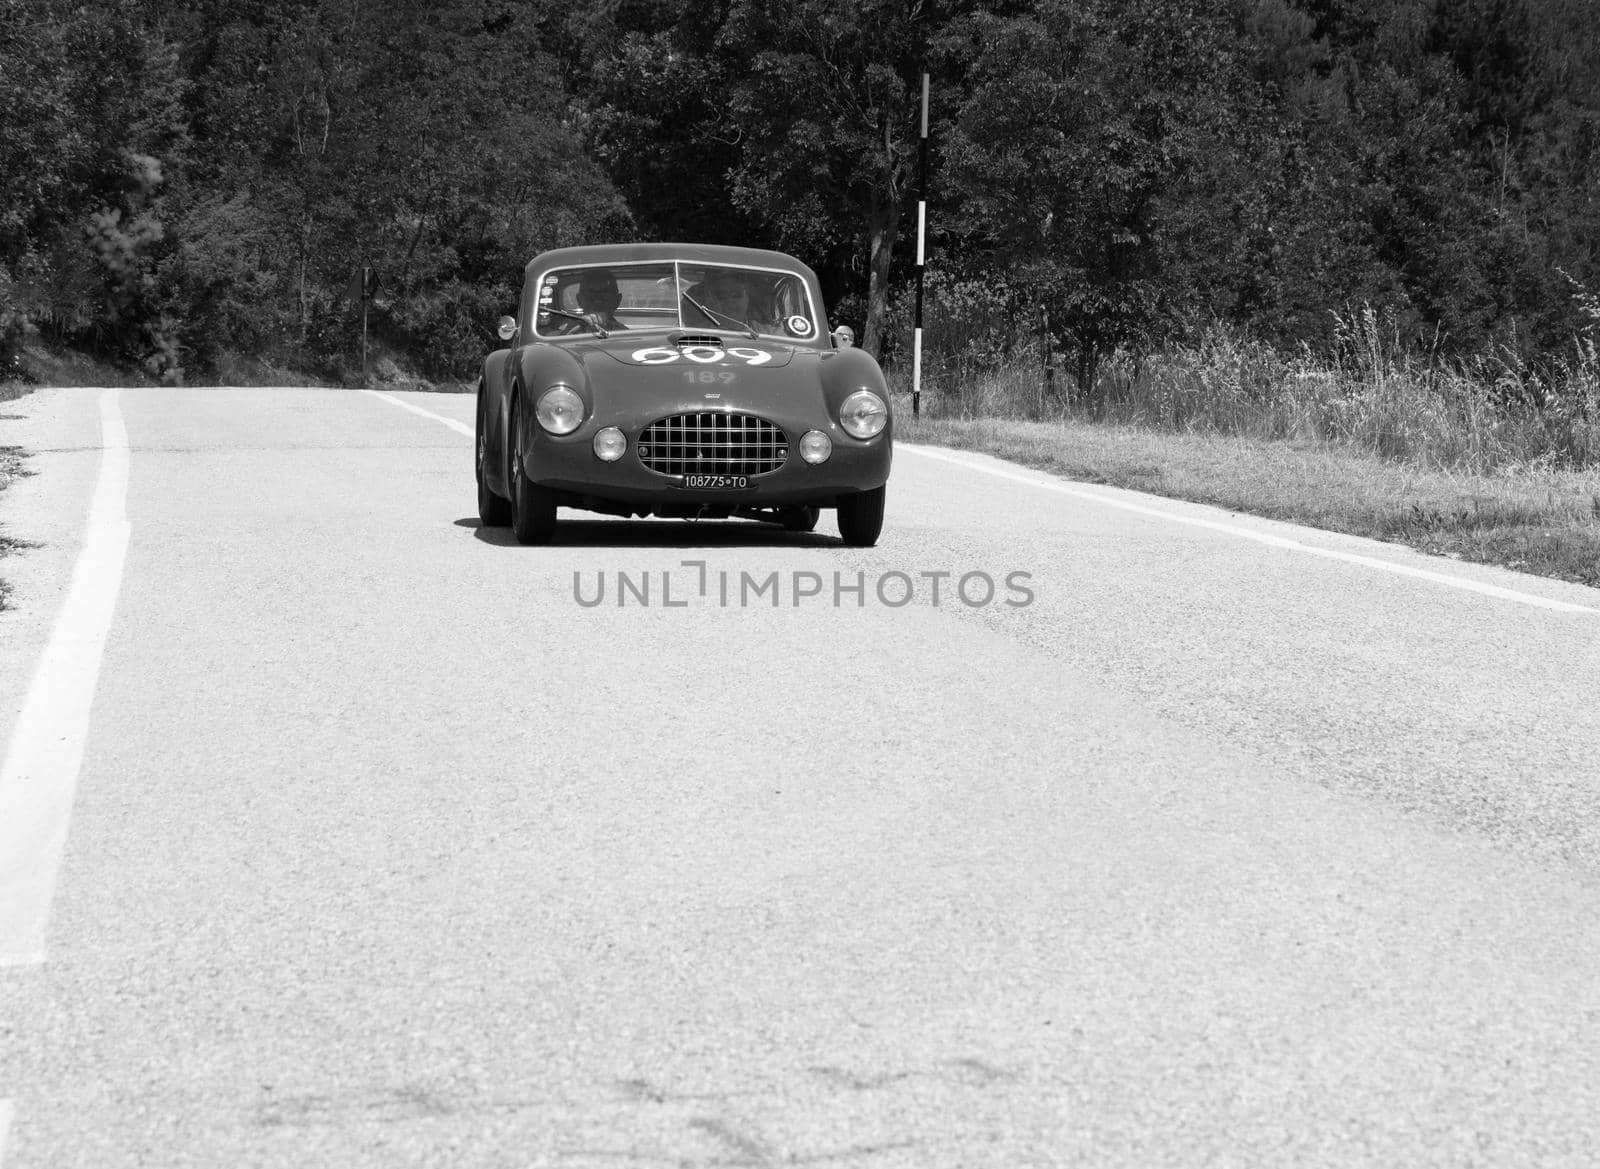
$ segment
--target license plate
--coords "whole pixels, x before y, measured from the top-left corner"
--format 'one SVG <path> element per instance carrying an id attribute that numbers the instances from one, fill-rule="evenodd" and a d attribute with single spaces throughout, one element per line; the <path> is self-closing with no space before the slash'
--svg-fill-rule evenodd
<path id="1" fill-rule="evenodd" d="M 722 474 L 685 474 L 683 478 L 682 487 L 689 489 L 736 490 L 750 488 L 752 485 L 749 476 Z"/>

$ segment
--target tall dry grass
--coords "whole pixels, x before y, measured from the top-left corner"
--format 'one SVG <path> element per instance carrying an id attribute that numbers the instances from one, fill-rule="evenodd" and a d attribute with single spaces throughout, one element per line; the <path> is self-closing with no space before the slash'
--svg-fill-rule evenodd
<path id="1" fill-rule="evenodd" d="M 1344 444 L 1417 466 L 1482 474 L 1600 468 L 1600 352 L 1592 339 L 1579 339 L 1567 359 L 1535 369 L 1508 352 L 1467 362 L 1434 361 L 1413 351 L 1369 309 L 1339 318 L 1336 350 L 1322 358 L 1306 350 L 1289 355 L 1223 326 L 1212 327 L 1192 344 L 1171 344 L 1145 354 L 1118 352 L 1102 366 L 1093 395 L 1081 393 L 1062 370 L 1048 388 L 1041 352 L 1024 344 L 1002 361 L 973 350 L 926 360 L 922 408 L 930 418 L 1089 419 L 1180 433 L 1209 433 Z M 910 388 L 909 368 L 890 369 L 891 388 L 905 394 Z"/>

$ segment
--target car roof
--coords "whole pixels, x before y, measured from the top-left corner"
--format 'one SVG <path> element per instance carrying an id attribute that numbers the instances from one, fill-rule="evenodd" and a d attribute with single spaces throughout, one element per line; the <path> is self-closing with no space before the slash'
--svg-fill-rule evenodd
<path id="1" fill-rule="evenodd" d="M 590 264 L 679 260 L 692 263 L 719 263 L 791 270 L 816 280 L 809 267 L 792 256 L 777 251 L 722 245 L 661 242 L 578 246 L 551 250 L 536 256 L 525 269 L 528 278 L 551 268 Z"/>

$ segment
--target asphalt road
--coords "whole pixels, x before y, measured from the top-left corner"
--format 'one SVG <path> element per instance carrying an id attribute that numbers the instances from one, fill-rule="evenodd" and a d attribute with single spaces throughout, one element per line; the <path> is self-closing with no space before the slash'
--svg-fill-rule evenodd
<path id="1" fill-rule="evenodd" d="M 577 520 L 548 548 L 521 548 L 474 518 L 469 397 L 195 389 L 121 391 L 105 406 L 126 424 L 126 496 L 119 499 L 99 391 L 46 391 L 1 407 L 0 442 L 30 447 L 33 475 L 0 494 L 0 525 L 42 546 L 1 562 L 17 608 L 0 616 L 0 743 L 13 745 L 0 826 L 0 1065 L 0 1160 L 6 1169 L 82 1166 L 1356 1166 L 1594 1166 L 1600 1157 L 1600 592 L 1110 489 L 1071 485 L 977 456 L 900 448 L 882 543 L 867 550 L 754 525 Z M 71 700 L 34 692 L 58 611 L 105 612 L 98 670 L 51 673 L 85 704 L 77 784 L 32 759 L 70 760 Z M 987 606 L 951 594 L 964 574 L 996 582 Z M 740 586 L 776 574 L 777 588 L 741 605 Z M 102 566 L 68 592 L 82 548 Z"/>

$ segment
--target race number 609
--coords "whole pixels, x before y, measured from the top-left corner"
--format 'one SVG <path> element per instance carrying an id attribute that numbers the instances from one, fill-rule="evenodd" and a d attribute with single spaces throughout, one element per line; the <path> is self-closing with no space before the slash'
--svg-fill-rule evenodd
<path id="1" fill-rule="evenodd" d="M 716 364 L 729 357 L 738 360 L 749 366 L 758 366 L 768 363 L 773 356 L 770 352 L 750 347 L 731 347 L 725 350 L 718 346 L 706 345 L 693 345 L 681 347 L 658 346 L 636 350 L 630 355 L 635 362 L 647 365 L 664 365 L 686 360 L 702 364 Z"/>

